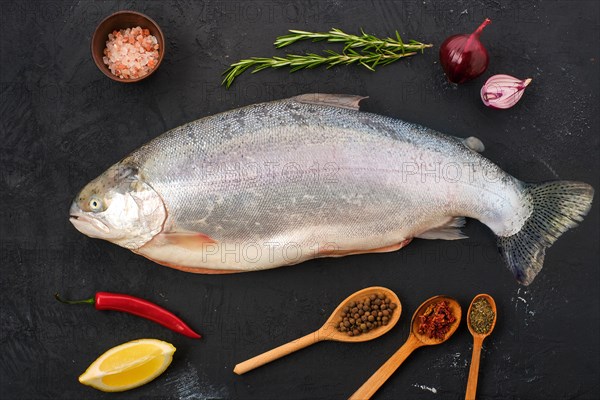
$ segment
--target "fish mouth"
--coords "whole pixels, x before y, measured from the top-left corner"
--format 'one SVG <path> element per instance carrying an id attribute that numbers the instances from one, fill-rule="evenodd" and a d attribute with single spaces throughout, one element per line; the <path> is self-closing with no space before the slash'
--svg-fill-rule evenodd
<path id="1" fill-rule="evenodd" d="M 76 229 L 85 234 L 89 236 L 99 237 L 103 234 L 106 235 L 110 234 L 110 230 L 108 226 L 102 222 L 95 218 L 91 218 L 85 214 L 79 213 L 71 213 L 69 219 Z"/>

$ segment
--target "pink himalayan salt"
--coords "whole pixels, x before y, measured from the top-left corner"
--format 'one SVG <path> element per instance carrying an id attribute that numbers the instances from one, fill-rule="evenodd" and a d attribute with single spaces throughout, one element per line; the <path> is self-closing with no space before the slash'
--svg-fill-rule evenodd
<path id="1" fill-rule="evenodd" d="M 133 79 L 142 77 L 150 73 L 158 63 L 159 57 L 159 45 L 155 36 L 151 35 L 148 29 L 143 29 L 139 27 L 129 28 L 123 30 L 115 31 L 108 35 L 108 39 L 104 53 L 103 61 L 114 75 L 124 79 Z"/>

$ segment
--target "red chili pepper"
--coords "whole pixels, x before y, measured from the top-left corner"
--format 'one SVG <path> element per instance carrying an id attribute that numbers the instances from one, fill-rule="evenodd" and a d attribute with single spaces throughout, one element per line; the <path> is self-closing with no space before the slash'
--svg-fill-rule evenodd
<path id="1" fill-rule="evenodd" d="M 68 304 L 93 304 L 97 310 L 112 310 L 126 312 L 144 318 L 151 320 L 169 329 L 189 337 L 197 339 L 202 337 L 193 330 L 179 318 L 165 309 L 155 304 L 143 299 L 124 294 L 105 292 L 97 292 L 94 298 L 73 301 L 61 299 L 57 292 L 54 297 L 61 302 Z"/>

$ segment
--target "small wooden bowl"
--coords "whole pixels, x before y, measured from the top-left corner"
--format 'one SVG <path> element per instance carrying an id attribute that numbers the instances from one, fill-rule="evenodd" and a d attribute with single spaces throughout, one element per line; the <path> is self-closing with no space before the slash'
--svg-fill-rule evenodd
<path id="1" fill-rule="evenodd" d="M 119 82 L 128 83 L 136 82 L 145 79 L 153 74 L 159 67 L 164 57 L 165 51 L 165 43 L 164 36 L 158 24 L 149 17 L 141 13 L 133 11 L 119 11 L 104 19 L 97 27 L 93 35 L 91 43 L 91 52 L 96 65 L 103 73 L 111 79 Z M 114 75 L 103 61 L 104 51 L 109 34 L 116 30 L 131 28 L 139 26 L 150 31 L 150 34 L 156 37 L 159 45 L 159 58 L 157 64 L 147 75 L 137 78 L 125 79 Z"/>

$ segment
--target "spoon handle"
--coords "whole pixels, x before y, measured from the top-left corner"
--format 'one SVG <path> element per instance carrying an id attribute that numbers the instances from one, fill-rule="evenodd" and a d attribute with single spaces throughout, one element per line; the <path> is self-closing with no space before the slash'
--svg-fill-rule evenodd
<path id="1" fill-rule="evenodd" d="M 305 336 L 268 351 L 236 365 L 233 372 L 240 375 L 275 360 L 313 344 L 323 339 L 319 337 L 318 330 Z"/>
<path id="2" fill-rule="evenodd" d="M 485 338 L 478 336 L 474 336 L 474 340 L 472 356 L 467 385 L 466 392 L 465 400 L 474 400 L 475 398 L 477 386 L 481 352 L 483 340 Z"/>
<path id="3" fill-rule="evenodd" d="M 410 354 L 417 348 L 424 345 L 411 333 L 405 344 L 399 349 L 348 399 L 351 400 L 363 400 L 370 399 L 376 392 L 397 369 Z"/>

